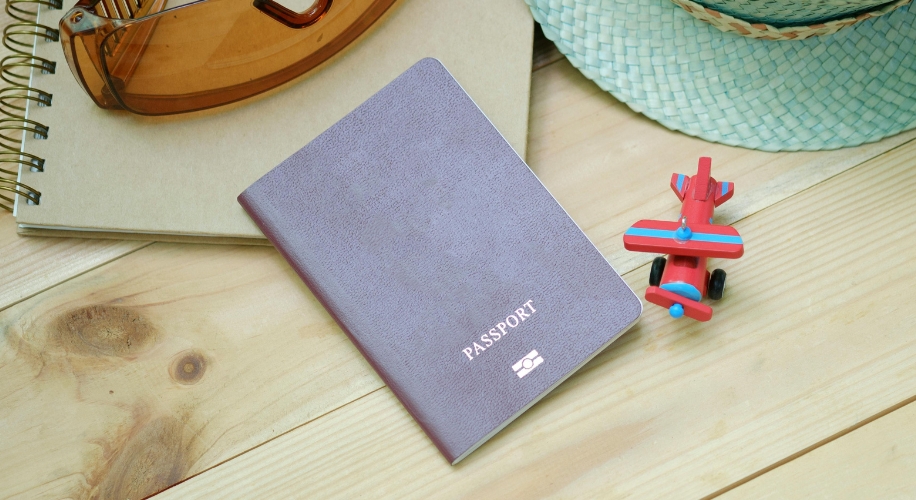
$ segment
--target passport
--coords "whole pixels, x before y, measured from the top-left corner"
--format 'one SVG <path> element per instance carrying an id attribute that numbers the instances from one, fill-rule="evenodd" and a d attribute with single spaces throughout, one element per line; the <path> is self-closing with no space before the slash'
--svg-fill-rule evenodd
<path id="1" fill-rule="evenodd" d="M 638 320 L 642 303 L 439 61 L 423 59 L 244 191 L 238 199 L 249 215 L 294 269 L 449 462 L 459 462 L 605 348 Z"/>

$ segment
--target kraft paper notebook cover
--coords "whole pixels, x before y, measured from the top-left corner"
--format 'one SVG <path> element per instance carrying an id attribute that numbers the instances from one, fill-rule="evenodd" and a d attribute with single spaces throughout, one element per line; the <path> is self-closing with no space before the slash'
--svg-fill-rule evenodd
<path id="1" fill-rule="evenodd" d="M 238 200 L 331 314 L 451 464 L 456 463 L 523 412 L 634 324 L 642 310 L 639 300 L 443 66 L 436 60 L 424 59 L 244 191 Z"/>
<path id="2" fill-rule="evenodd" d="M 207 236 L 206 242 L 268 242 L 235 201 L 238 193 L 423 57 L 432 56 L 444 60 L 518 151 L 524 155 L 527 131 L 533 24 L 524 2 L 517 0 L 399 0 L 366 32 L 331 60 L 300 78 L 260 96 L 221 108 L 171 117 L 147 117 L 98 109 L 75 82 L 58 43 L 38 41 L 37 55 L 57 62 L 56 74 L 33 73 L 31 86 L 54 94 L 51 107 L 29 106 L 28 118 L 49 127 L 48 140 L 25 139 L 24 150 L 45 158 L 45 172 L 20 172 L 20 181 L 42 192 L 39 206 L 30 206 L 19 196 L 15 214 L 22 234 L 176 240 Z M 73 5 L 71 0 L 60 11 L 41 8 L 39 22 L 57 28 L 59 17 Z"/>

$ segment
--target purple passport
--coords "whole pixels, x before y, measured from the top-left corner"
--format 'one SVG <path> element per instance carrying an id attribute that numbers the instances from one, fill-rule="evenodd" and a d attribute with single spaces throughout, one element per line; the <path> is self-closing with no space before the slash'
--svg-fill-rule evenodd
<path id="1" fill-rule="evenodd" d="M 240 203 L 334 318 L 447 459 L 457 463 L 545 395 L 634 324 L 643 309 L 640 301 L 439 61 L 423 59 L 239 195 Z"/>

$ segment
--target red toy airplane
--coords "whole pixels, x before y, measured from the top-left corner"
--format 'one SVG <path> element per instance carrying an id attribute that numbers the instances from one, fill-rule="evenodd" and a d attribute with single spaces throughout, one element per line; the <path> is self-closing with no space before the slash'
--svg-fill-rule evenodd
<path id="1" fill-rule="evenodd" d="M 707 321 L 712 318 L 713 308 L 699 302 L 704 295 L 714 300 L 721 299 L 724 289 L 726 273 L 718 268 L 710 274 L 706 269 L 709 257 L 734 259 L 743 256 L 743 240 L 733 227 L 712 224 L 714 209 L 732 197 L 734 188 L 733 183 L 717 181 L 710 176 L 712 158 L 700 157 L 697 175 L 689 178 L 681 174 L 672 174 L 671 186 L 683 204 L 678 222 L 647 220 L 637 221 L 624 235 L 624 247 L 632 251 L 670 254 L 670 263 L 663 257 L 654 258 L 645 300 L 669 309 L 670 316 L 677 318 L 685 315 L 699 321 Z"/>

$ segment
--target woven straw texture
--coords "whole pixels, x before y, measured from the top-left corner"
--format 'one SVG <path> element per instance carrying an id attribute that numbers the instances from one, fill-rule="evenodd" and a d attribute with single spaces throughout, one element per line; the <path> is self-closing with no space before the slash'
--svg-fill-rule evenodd
<path id="1" fill-rule="evenodd" d="M 690 0 L 671 0 L 677 5 L 681 7 L 695 18 L 708 23 L 721 31 L 759 39 L 789 41 L 805 39 L 814 36 L 824 36 L 833 34 L 842 29 L 878 16 L 886 14 L 909 3 L 912 0 L 898 0 L 881 6 L 874 10 L 858 14 L 854 17 L 845 17 L 812 25 L 802 25 L 783 27 L 779 28 L 770 24 L 753 23 L 718 12 Z"/>
<path id="2" fill-rule="evenodd" d="M 769 24 L 777 26 L 792 24 L 796 25 L 817 22 L 821 20 L 836 18 L 869 10 L 888 2 L 890 0 L 703 0 L 698 3 L 717 11 L 725 13 L 744 20 Z"/>
<path id="3" fill-rule="evenodd" d="M 870 142 L 916 127 L 916 9 L 913 4 L 844 29 L 833 35 L 790 42 L 765 41 L 728 34 L 696 19 L 669 0 L 526 0 L 545 34 L 582 73 L 630 107 L 669 128 L 715 142 L 770 151 L 818 150 L 839 148 Z"/>

